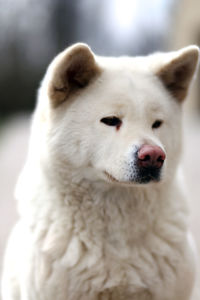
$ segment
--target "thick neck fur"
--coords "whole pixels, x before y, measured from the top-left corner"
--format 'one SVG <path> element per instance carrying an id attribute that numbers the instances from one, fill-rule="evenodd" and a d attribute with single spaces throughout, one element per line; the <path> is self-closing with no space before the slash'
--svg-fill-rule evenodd
<path id="1" fill-rule="evenodd" d="M 185 224 L 181 221 L 182 215 L 186 213 L 181 195 L 176 193 L 176 201 L 172 198 L 174 187 L 170 182 L 156 183 L 144 186 L 132 186 L 108 183 L 101 181 L 93 181 L 82 177 L 80 170 L 74 170 L 70 165 L 66 165 L 62 168 L 55 168 L 51 166 L 37 169 L 37 164 L 32 165 L 32 175 L 30 172 L 30 165 L 27 169 L 30 173 L 26 173 L 26 166 L 22 177 L 22 181 L 27 180 L 25 184 L 30 198 L 20 198 L 18 203 L 23 202 L 23 205 L 19 205 L 19 209 L 23 219 L 32 226 L 37 226 L 37 222 L 47 222 L 49 228 L 49 222 L 62 222 L 68 231 L 77 234 L 83 231 L 83 239 L 92 240 L 92 243 L 99 243 L 106 239 L 106 243 L 118 248 L 120 246 L 124 247 L 138 240 L 143 238 L 150 229 L 155 230 L 156 227 L 166 219 L 166 222 L 178 223 L 182 227 L 181 231 L 185 228 Z M 58 174 L 56 170 L 62 170 Z M 168 188 L 164 187 L 167 183 Z M 118 238 L 124 236 L 124 239 Z"/>

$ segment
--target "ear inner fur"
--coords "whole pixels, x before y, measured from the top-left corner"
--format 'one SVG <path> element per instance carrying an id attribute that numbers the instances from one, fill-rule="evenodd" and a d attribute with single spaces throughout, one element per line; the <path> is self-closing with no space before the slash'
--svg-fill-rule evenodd
<path id="1" fill-rule="evenodd" d="M 196 47 L 195 47 L 182 54 L 165 65 L 158 71 L 156 75 L 160 78 L 164 85 L 171 94 L 180 102 L 184 100 L 187 95 L 188 89 L 193 76 L 195 72 L 198 60 L 198 54 L 199 52 Z"/>
<path id="2" fill-rule="evenodd" d="M 52 79 L 49 84 L 48 93 L 53 107 L 56 107 L 66 100 L 71 95 L 82 88 L 88 85 L 101 71 L 100 67 L 96 63 L 94 56 L 90 49 L 86 45 L 82 44 L 78 44 L 66 50 L 60 58 L 59 56 L 57 61 L 53 70 Z"/>

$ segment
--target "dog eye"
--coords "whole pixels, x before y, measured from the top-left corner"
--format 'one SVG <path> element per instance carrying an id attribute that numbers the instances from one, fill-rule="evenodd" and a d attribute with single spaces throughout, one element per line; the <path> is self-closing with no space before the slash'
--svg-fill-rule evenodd
<path id="1" fill-rule="evenodd" d="M 152 129 L 156 129 L 160 127 L 162 125 L 163 121 L 159 120 L 156 120 L 152 125 Z"/>
<path id="2" fill-rule="evenodd" d="M 105 124 L 109 126 L 113 126 L 120 127 L 122 123 L 122 122 L 118 117 L 112 116 L 110 117 L 106 117 L 101 119 L 100 121 Z"/>

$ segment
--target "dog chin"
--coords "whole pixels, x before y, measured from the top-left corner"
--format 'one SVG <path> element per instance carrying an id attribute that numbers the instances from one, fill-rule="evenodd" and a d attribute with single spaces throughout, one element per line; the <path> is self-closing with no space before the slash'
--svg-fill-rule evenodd
<path id="1" fill-rule="evenodd" d="M 134 176 L 133 175 L 132 181 L 141 184 L 147 184 L 151 182 L 160 182 L 162 177 L 161 178 L 162 172 L 162 170 L 157 168 L 139 168 Z"/>

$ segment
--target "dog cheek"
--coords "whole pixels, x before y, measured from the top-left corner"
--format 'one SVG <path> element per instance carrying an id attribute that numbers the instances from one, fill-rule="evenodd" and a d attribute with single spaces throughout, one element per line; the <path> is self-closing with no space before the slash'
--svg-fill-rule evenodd
<path id="1" fill-rule="evenodd" d="M 121 161 L 121 163 L 122 164 L 118 165 L 118 176 L 119 180 L 123 182 L 127 182 L 134 181 L 137 175 L 136 164 L 135 158 L 132 154 L 132 156 L 129 155 L 128 157 L 124 157 Z"/>

